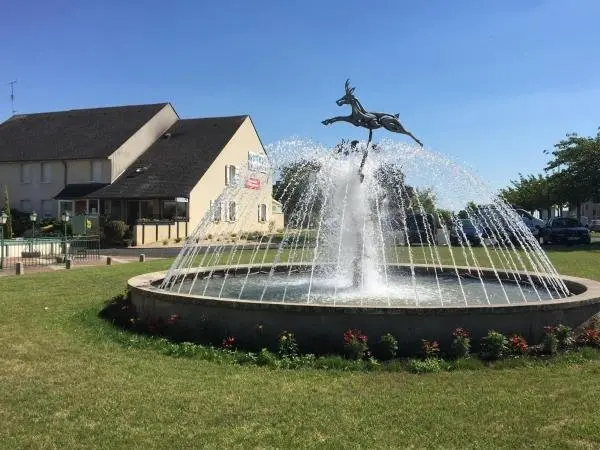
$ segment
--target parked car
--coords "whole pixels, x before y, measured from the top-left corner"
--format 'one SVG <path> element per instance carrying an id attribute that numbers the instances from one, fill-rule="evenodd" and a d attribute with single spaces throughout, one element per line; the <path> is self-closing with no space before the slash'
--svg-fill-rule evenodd
<path id="1" fill-rule="evenodd" d="M 563 243 L 567 244 L 578 243 L 589 244 L 591 241 L 591 237 L 590 230 L 586 227 L 584 227 L 578 219 L 567 217 L 556 217 L 549 220 L 542 232 L 543 243 Z"/>
<path id="2" fill-rule="evenodd" d="M 449 234 L 450 245 L 457 246 L 467 240 L 471 246 L 481 245 L 481 240 L 484 235 L 484 231 L 479 227 L 474 224 L 470 219 L 459 219 L 450 227 Z"/>

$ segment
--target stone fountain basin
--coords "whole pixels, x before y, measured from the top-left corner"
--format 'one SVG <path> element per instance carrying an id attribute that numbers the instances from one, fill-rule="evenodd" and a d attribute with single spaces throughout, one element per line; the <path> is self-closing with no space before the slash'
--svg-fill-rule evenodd
<path id="1" fill-rule="evenodd" d="M 474 345 L 492 329 L 507 334 L 520 334 L 531 343 L 539 343 L 545 326 L 563 324 L 578 328 L 600 311 L 600 282 L 569 276 L 561 276 L 572 295 L 564 298 L 516 304 L 378 307 L 288 303 L 220 298 L 171 292 L 157 288 L 167 272 L 156 272 L 133 277 L 128 282 L 128 289 L 139 318 L 145 321 L 167 320 L 173 313 L 181 316 L 174 330 L 178 337 L 193 341 L 219 344 L 225 336 L 234 336 L 240 345 L 254 348 L 263 346 L 274 348 L 279 335 L 286 330 L 294 333 L 302 351 L 318 353 L 339 352 L 343 347 L 343 333 L 350 328 L 359 329 L 368 336 L 370 344 L 375 344 L 383 334 L 391 333 L 398 339 L 401 354 L 414 354 L 420 347 L 422 339 L 438 340 L 443 350 L 450 348 L 453 329 L 460 327 L 471 331 Z M 218 276 L 227 271 L 232 275 L 236 271 L 244 274 L 249 270 L 270 270 L 272 266 L 259 265 L 255 266 L 241 265 L 233 269 L 225 266 L 209 267 L 200 270 L 200 275 L 211 272 Z M 486 282 L 495 282 L 496 276 L 493 269 L 479 269 Z M 419 265 L 414 267 L 417 275 L 432 272 L 433 266 Z M 187 277 L 195 276 L 196 270 L 181 273 Z M 288 270 L 289 265 L 279 265 L 274 270 Z M 508 277 L 512 272 L 497 271 L 502 277 Z M 459 271 L 466 273 L 469 268 L 460 266 Z M 530 273 L 532 279 L 537 282 L 537 275 Z M 443 269 L 455 271 L 454 267 L 447 266 Z M 407 268 L 395 264 L 396 268 Z"/>

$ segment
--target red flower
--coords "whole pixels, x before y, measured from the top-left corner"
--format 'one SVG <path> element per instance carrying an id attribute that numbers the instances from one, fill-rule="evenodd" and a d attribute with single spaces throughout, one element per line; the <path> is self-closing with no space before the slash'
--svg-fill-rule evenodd
<path id="1" fill-rule="evenodd" d="M 359 330 L 353 329 L 348 329 L 344 334 L 344 341 L 347 345 L 355 341 L 358 341 L 366 344 L 368 340 L 368 336 L 364 334 Z"/>
<path id="2" fill-rule="evenodd" d="M 518 335 L 512 335 L 508 340 L 508 344 L 510 349 L 513 354 L 525 354 L 528 349 L 528 344 L 526 340 L 522 336 Z"/>
<path id="3" fill-rule="evenodd" d="M 228 349 L 232 349 L 235 345 L 236 341 L 235 337 L 231 336 L 229 336 L 224 339 L 223 338 L 222 346 L 223 348 Z"/>
<path id="4" fill-rule="evenodd" d="M 461 337 L 468 338 L 470 333 L 462 328 L 456 328 L 452 333 L 454 337 Z"/>
<path id="5" fill-rule="evenodd" d="M 168 324 L 175 324 L 180 318 L 181 317 L 177 314 L 172 314 L 167 321 Z"/>

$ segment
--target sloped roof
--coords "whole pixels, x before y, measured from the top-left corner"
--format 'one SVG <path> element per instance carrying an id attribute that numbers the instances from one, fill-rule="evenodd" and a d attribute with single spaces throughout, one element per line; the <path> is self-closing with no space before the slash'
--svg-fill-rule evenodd
<path id="1" fill-rule="evenodd" d="M 89 198 L 165 198 L 188 197 L 190 192 L 208 169 L 248 116 L 238 116 L 179 120 L 126 170 L 114 183 L 88 195 Z"/>
<path id="2" fill-rule="evenodd" d="M 106 158 L 118 148 L 168 103 L 122 106 L 15 115 L 0 124 L 0 162 L 39 161 L 70 159 L 87 159 Z"/>
<path id="3" fill-rule="evenodd" d="M 68 184 L 53 198 L 58 199 L 63 199 L 65 200 L 81 198 L 107 185 L 106 183 L 85 183 L 81 184 Z"/>

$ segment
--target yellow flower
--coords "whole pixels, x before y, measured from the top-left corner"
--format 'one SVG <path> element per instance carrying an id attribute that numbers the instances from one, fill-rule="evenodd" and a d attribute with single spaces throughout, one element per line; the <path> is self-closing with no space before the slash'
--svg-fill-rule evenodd
<path id="1" fill-rule="evenodd" d="M 286 334 L 285 336 L 284 334 L 281 338 L 282 341 L 285 341 L 287 338 Z"/>

